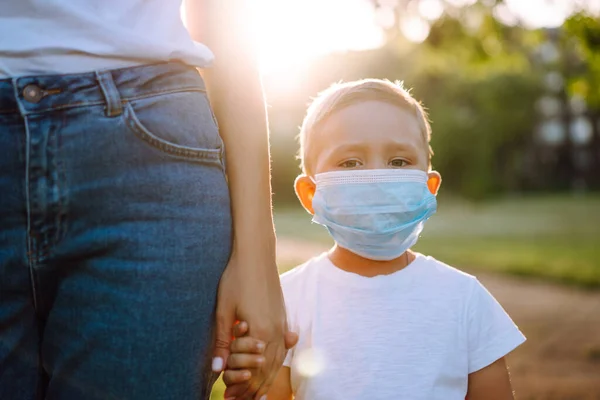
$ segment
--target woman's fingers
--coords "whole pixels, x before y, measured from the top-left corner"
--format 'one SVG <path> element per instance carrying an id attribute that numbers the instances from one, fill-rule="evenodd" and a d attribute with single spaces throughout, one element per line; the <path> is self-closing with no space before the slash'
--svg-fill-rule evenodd
<path id="1" fill-rule="evenodd" d="M 240 322 L 234 325 L 233 332 L 235 338 L 240 338 L 243 336 L 247 333 L 249 328 L 247 322 L 243 321 Z"/>
<path id="2" fill-rule="evenodd" d="M 240 353 L 261 354 L 265 351 L 265 346 L 264 342 L 254 338 L 250 337 L 242 337 L 234 340 L 231 346 L 231 353 Z"/>
<path id="3" fill-rule="evenodd" d="M 214 348 L 212 364 L 212 368 L 213 372 L 222 372 L 227 363 L 227 360 L 230 353 L 230 347 L 232 339 L 232 327 L 235 320 L 235 305 L 231 302 L 219 299 L 218 301 L 216 313 L 216 331 L 214 341 Z M 219 292 L 219 298 L 222 296 Z"/>
<path id="4" fill-rule="evenodd" d="M 237 353 L 235 354 L 231 354 L 228 359 L 228 368 L 233 369 L 244 369 L 259 368 L 263 365 L 265 361 L 265 357 L 261 355 L 255 354 L 247 354 Z"/>

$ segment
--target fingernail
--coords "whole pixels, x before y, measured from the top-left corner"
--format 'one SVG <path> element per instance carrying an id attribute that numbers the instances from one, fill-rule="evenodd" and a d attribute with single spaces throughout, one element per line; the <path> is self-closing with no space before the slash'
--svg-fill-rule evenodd
<path id="1" fill-rule="evenodd" d="M 261 400 L 267 400 L 267 395 L 263 395 L 260 399 Z"/>
<path id="2" fill-rule="evenodd" d="M 223 359 L 220 357 L 214 357 L 212 363 L 212 368 L 213 372 L 221 372 L 223 367 Z"/>
<path id="3" fill-rule="evenodd" d="M 264 350 L 265 346 L 264 343 L 260 342 L 257 345 L 257 349 L 260 351 Z"/>

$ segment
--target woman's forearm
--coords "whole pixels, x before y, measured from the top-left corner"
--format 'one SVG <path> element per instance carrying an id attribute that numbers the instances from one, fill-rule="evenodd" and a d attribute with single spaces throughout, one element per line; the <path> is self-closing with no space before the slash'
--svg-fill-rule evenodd
<path id="1" fill-rule="evenodd" d="M 229 81 L 227 85 L 222 83 L 227 77 L 227 68 L 215 69 L 206 73 L 210 96 L 225 144 L 227 171 L 231 196 L 234 233 L 234 251 L 242 250 L 245 252 L 259 250 L 256 245 L 275 256 L 275 240 L 272 213 L 268 132 L 265 107 L 259 77 L 248 74 L 248 79 L 239 82 Z"/>
<path id="2" fill-rule="evenodd" d="M 268 132 L 265 102 L 258 68 L 256 48 L 248 21 L 247 0 L 188 0 L 187 14 L 190 31 L 195 40 L 201 41 L 210 47 L 215 55 L 214 66 L 203 72 L 212 106 L 218 121 L 221 135 L 225 143 L 227 171 L 231 195 L 234 230 L 234 251 L 257 252 L 274 259 L 275 253 L 275 240 L 272 213 Z"/>

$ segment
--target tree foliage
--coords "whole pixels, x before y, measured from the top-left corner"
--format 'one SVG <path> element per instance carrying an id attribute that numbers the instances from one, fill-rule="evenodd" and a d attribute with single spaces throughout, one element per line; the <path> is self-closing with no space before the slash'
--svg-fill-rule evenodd
<path id="1" fill-rule="evenodd" d="M 327 56 L 313 66 L 308 78 L 294 99 L 283 102 L 273 101 L 272 118 L 289 120 L 289 134 L 274 138 L 274 184 L 277 202 L 293 198 L 292 182 L 298 171 L 295 155 L 297 147 L 294 139 L 309 97 L 336 81 L 373 77 L 404 81 L 417 99 L 421 100 L 429 111 L 433 129 L 432 144 L 435 154 L 432 164 L 444 175 L 444 189 L 476 200 L 507 192 L 540 188 L 548 190 L 553 188 L 552 176 L 537 173 L 548 166 L 535 159 L 536 129 L 540 119 L 535 103 L 545 93 L 544 78 L 548 66 L 539 61 L 540 46 L 548 39 L 548 32 L 543 30 L 529 30 L 519 25 L 507 26 L 496 20 L 492 13 L 493 2 L 487 1 L 446 13 L 432 24 L 428 38 L 419 45 L 410 44 L 402 35 L 387 34 L 388 44 L 377 50 Z M 573 15 L 558 31 L 566 53 L 576 62 L 568 75 L 568 91 L 584 97 L 590 110 L 600 110 L 600 24 L 597 19 L 581 14 Z M 547 176 L 548 182 L 531 182 L 532 177 Z M 409 3 L 400 1 L 398 7 Z"/>

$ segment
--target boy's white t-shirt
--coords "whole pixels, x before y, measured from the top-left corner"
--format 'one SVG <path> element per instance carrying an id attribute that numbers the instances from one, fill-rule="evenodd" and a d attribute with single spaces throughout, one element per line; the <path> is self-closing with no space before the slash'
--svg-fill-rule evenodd
<path id="1" fill-rule="evenodd" d="M 430 257 L 417 254 L 416 259 L 405 268 L 392 274 L 369 278 L 344 271 L 333 265 L 325 253 L 281 276 L 290 328 L 300 334 L 299 343 L 288 353 L 284 365 L 291 368 L 291 384 L 296 400 L 351 400 L 355 399 L 464 400 L 467 391 L 468 375 L 485 367 L 507 354 L 524 342 L 525 338 L 500 305 L 475 277 L 459 271 Z"/>

